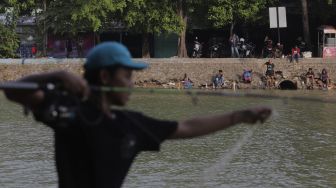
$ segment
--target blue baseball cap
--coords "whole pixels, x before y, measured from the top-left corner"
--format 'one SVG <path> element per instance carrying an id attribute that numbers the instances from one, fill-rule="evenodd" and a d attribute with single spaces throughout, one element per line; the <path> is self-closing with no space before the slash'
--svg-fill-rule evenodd
<path id="1" fill-rule="evenodd" d="M 132 69 L 140 70 L 148 67 L 148 64 L 141 62 L 134 62 L 129 51 L 123 44 L 116 42 L 103 42 L 92 49 L 89 53 L 87 57 L 87 59 L 83 67 L 87 70 L 96 70 L 108 67 L 119 66 L 120 66 Z"/>

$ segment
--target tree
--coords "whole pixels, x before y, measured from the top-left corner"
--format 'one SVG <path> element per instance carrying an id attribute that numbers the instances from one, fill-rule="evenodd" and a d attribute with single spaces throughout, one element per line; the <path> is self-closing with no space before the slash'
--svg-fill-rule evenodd
<path id="1" fill-rule="evenodd" d="M 309 21 L 308 9 L 308 5 L 307 0 L 301 0 L 302 12 L 302 18 L 303 28 L 303 32 L 304 40 L 309 47 L 311 45 L 310 38 Z"/>
<path id="2" fill-rule="evenodd" d="M 308 13 L 312 20 L 319 24 L 320 25 L 336 25 L 336 19 L 335 21 L 336 11 L 336 1 L 328 0 L 320 0 L 318 1 L 309 1 L 308 8 Z"/>
<path id="3" fill-rule="evenodd" d="M 102 1 L 72 0 L 43 0 L 42 6 L 44 11 L 39 14 L 39 22 L 40 28 L 43 28 L 43 32 L 45 35 L 49 32 L 56 34 L 64 35 L 70 38 L 77 36 L 81 32 L 93 32 L 95 33 L 103 30 L 105 25 L 109 25 L 106 23 L 111 23 L 113 19 L 109 19 L 114 17 L 114 13 L 122 11 L 126 4 L 126 0 Z M 43 40 L 47 40 L 45 36 Z"/>
<path id="4" fill-rule="evenodd" d="M 175 0 L 174 3 L 175 3 L 174 8 L 176 9 L 176 13 L 181 21 L 182 21 L 182 28 L 183 28 L 179 34 L 178 45 L 178 50 L 177 55 L 182 58 L 184 57 L 188 57 L 186 46 L 186 34 L 188 29 L 189 21 L 193 18 L 197 18 L 204 13 L 206 13 L 202 11 L 197 13 L 197 10 L 201 9 L 205 6 L 207 6 L 207 1 L 205 0 Z"/>
<path id="5" fill-rule="evenodd" d="M 182 29 L 182 24 L 173 8 L 173 3 L 169 0 L 129 0 L 126 7 L 123 11 L 123 22 L 129 30 L 142 34 L 142 57 L 146 58 L 150 57 L 150 53 L 149 38 L 150 34 L 173 33 L 179 33 Z"/>
<path id="6" fill-rule="evenodd" d="M 0 13 L 2 13 L 6 18 L 3 23 L 0 23 L 0 57 L 3 58 L 12 58 L 16 57 L 16 52 L 19 46 L 19 41 L 18 37 L 16 33 L 16 28 L 19 16 L 20 15 L 34 4 L 33 0 L 25 0 L 27 1 L 19 0 L 7 0 L 0 3 Z"/>
<path id="7" fill-rule="evenodd" d="M 186 33 L 188 28 L 192 23 L 189 22 L 191 19 L 193 23 L 203 20 L 203 22 L 209 21 L 212 23 L 208 25 L 206 23 L 202 23 L 203 25 L 218 28 L 222 28 L 227 25 L 231 24 L 230 32 L 233 33 L 234 25 L 238 22 L 254 22 L 257 20 L 263 18 L 258 14 L 267 7 L 266 5 L 277 0 L 256 0 L 252 1 L 246 0 L 175 0 L 177 13 L 180 18 L 183 22 L 183 29 L 179 37 L 178 53 L 178 57 L 187 57 L 187 51 L 185 43 L 186 37 Z"/>
<path id="8" fill-rule="evenodd" d="M 55 33 L 61 33 L 59 34 L 67 33 L 76 34 L 82 31 L 97 31 L 102 28 L 108 18 L 111 18 L 111 13 L 114 13 L 118 11 L 122 11 L 126 4 L 126 0 L 102 1 L 73 0 L 53 0 L 48 3 L 47 7 L 47 11 L 42 14 L 43 18 L 47 21 L 47 29 L 49 29 Z"/>
<path id="9" fill-rule="evenodd" d="M 12 29 L 11 27 L 8 27 L 1 23 L 0 24 L 0 58 L 12 58 L 16 57 L 16 51 L 19 46 L 19 41 L 17 35 Z"/>
<path id="10" fill-rule="evenodd" d="M 187 22 L 188 19 L 187 14 L 187 4 L 186 0 L 178 0 L 177 3 L 177 13 L 180 18 L 182 21 L 183 25 L 183 29 L 179 36 L 178 43 L 178 54 L 177 52 L 178 57 L 188 57 L 186 46 L 186 40 Z"/>
<path id="11" fill-rule="evenodd" d="M 181 29 L 181 23 L 172 7 L 173 4 L 168 0 L 161 0 L 157 1 L 151 0 L 126 0 L 104 1 L 68 0 L 52 0 L 48 2 L 47 10 L 41 15 L 42 21 L 48 23 L 46 29 L 55 33 L 70 35 L 77 35 L 78 32 L 89 31 L 97 32 L 102 31 L 106 28 L 110 28 L 115 24 L 123 24 L 131 31 L 143 34 L 143 57 L 149 57 L 149 46 L 148 37 L 150 34 L 173 33 L 179 33 Z"/>
<path id="12" fill-rule="evenodd" d="M 252 1 L 246 0 L 209 0 L 208 18 L 212 23 L 215 28 L 221 28 L 229 24 L 231 25 L 230 30 L 230 35 L 232 35 L 234 27 L 237 22 L 247 23 L 245 22 L 254 22 L 262 17 L 260 17 L 259 13 L 264 10 L 269 2 L 269 0 L 256 0 Z"/>

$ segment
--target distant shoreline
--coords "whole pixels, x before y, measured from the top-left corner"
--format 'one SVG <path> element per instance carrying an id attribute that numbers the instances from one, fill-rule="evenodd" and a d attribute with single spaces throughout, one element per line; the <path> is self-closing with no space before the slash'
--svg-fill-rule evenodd
<path id="1" fill-rule="evenodd" d="M 224 78 L 227 84 L 226 88 L 230 89 L 235 81 L 237 88 L 248 89 L 264 89 L 263 77 L 265 73 L 265 68 L 264 63 L 269 59 L 262 59 L 248 58 L 242 59 L 220 58 L 201 58 L 197 59 L 187 58 L 175 58 L 157 59 L 154 58 L 150 59 L 135 59 L 135 61 L 144 61 L 149 63 L 149 68 L 143 71 L 135 72 L 134 75 L 135 86 L 140 87 L 179 88 L 177 83 L 181 80 L 185 72 L 193 82 L 195 88 L 211 87 L 212 77 L 217 73 L 219 69 L 223 70 Z M 5 81 L 14 80 L 30 74 L 39 73 L 57 70 L 65 70 L 81 75 L 84 71 L 82 67 L 85 59 L 40 59 L 0 59 L 0 81 Z M 324 67 L 328 70 L 332 83 L 336 83 L 336 59 L 309 58 L 311 59 L 300 59 L 299 63 L 291 63 L 284 59 L 271 59 L 275 65 L 275 71 L 279 71 L 283 74 L 278 76 L 278 85 L 281 81 L 288 80 L 296 84 L 299 89 L 304 89 L 303 76 L 309 68 L 313 68 L 316 77 Z M 241 83 L 241 75 L 244 69 L 252 69 L 252 84 L 245 84 Z"/>

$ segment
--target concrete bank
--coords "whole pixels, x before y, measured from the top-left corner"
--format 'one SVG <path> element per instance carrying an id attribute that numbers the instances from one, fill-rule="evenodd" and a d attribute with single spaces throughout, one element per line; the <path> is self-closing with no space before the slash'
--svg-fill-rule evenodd
<path id="1" fill-rule="evenodd" d="M 193 82 L 196 87 L 201 85 L 210 84 L 212 76 L 217 73 L 219 69 L 222 69 L 224 74 L 225 80 L 239 82 L 243 71 L 243 69 L 253 69 L 253 80 L 252 84 L 246 85 L 240 83 L 241 87 L 259 88 L 263 85 L 262 80 L 266 68 L 264 64 L 268 59 L 234 59 L 226 58 L 210 59 L 170 58 L 168 59 L 137 59 L 135 60 L 148 62 L 150 66 L 147 70 L 136 72 L 134 75 L 134 79 L 137 84 L 142 86 L 153 85 L 157 84 L 172 87 L 176 81 L 182 79 L 185 72 Z M 0 81 L 14 80 L 29 74 L 45 72 L 62 69 L 70 71 L 79 74 L 83 73 L 82 65 L 85 60 L 83 59 L 25 59 L 24 61 L 21 59 L 0 59 Z M 275 71 L 282 71 L 282 75 L 281 79 L 291 80 L 299 84 L 302 82 L 301 78 L 310 66 L 317 77 L 323 68 L 327 69 L 333 83 L 336 83 L 336 59 L 330 59 L 312 58 L 310 59 L 301 59 L 299 63 L 291 63 L 284 59 L 272 59 L 275 65 Z"/>

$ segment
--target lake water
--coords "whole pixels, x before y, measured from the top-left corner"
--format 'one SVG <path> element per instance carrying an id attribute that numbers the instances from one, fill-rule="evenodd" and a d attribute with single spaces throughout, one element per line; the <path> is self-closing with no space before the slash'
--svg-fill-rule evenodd
<path id="1" fill-rule="evenodd" d="M 190 97 L 181 95 L 159 94 L 135 94 L 127 108 L 140 111 L 153 117 L 165 119 L 181 119 L 199 115 L 219 113 L 256 105 L 267 105 L 273 107 L 275 113 L 265 124 L 256 126 L 239 125 L 211 135 L 193 139 L 168 141 L 163 144 L 160 153 L 143 153 L 137 157 L 136 161 L 133 165 L 123 187 L 172 187 L 176 188 L 213 187 L 303 187 L 336 187 L 336 128 L 335 124 L 336 104 L 331 104 L 311 102 L 302 102 L 287 100 L 217 97 L 199 97 L 196 106 Z M 24 117 L 21 107 L 9 102 L 0 93 L 0 187 L 11 188 L 23 187 L 27 188 L 50 187 L 57 187 L 57 180 L 53 158 L 53 135 L 51 129 L 33 121 L 32 117 Z M 260 91 L 261 93 L 313 97 L 328 98 L 335 98 L 335 92 L 311 91 L 295 91 L 291 92 L 273 91 Z"/>

